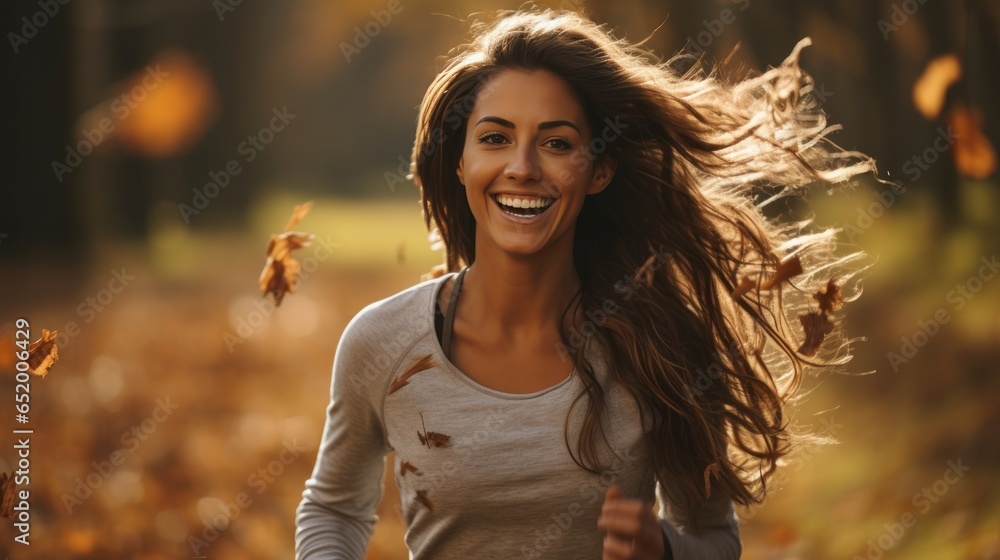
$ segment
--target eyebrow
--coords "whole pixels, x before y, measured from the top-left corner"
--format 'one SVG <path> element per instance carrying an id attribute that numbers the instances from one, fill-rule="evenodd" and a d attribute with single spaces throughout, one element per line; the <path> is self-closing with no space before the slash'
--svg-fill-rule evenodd
<path id="1" fill-rule="evenodd" d="M 561 126 L 567 126 L 572 128 L 582 135 L 582 133 L 578 127 L 572 122 L 566 120 L 545 121 L 538 125 L 538 130 L 544 130 L 554 128 Z M 476 126 L 484 122 L 492 122 L 508 128 L 514 129 L 516 128 L 513 122 L 499 117 L 491 116 L 485 116 L 476 123 Z"/>

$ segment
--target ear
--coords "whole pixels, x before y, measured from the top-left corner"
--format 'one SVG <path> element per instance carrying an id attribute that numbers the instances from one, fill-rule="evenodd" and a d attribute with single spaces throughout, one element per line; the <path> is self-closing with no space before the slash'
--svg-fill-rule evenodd
<path id="1" fill-rule="evenodd" d="M 594 171 L 592 179 L 586 194 L 596 194 L 603 191 L 607 187 L 614 175 L 617 165 L 617 161 L 609 157 L 605 156 L 598 159 L 595 163 Z"/>
<path id="2" fill-rule="evenodd" d="M 461 184 L 465 185 L 464 174 L 463 170 L 464 164 L 464 156 L 460 157 L 456 171 L 457 175 Z"/>

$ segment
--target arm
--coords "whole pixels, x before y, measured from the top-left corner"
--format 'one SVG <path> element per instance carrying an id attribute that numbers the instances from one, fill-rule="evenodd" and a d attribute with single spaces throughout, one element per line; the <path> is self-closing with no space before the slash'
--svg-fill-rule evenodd
<path id="1" fill-rule="evenodd" d="M 732 502 L 723 492 L 717 490 L 711 494 L 699 518 L 701 531 L 700 535 L 686 534 L 674 524 L 683 519 L 683 513 L 669 500 L 659 481 L 656 482 L 656 492 L 660 507 L 661 526 L 664 536 L 665 559 L 688 560 L 727 560 L 740 558 L 742 551 L 738 521 Z"/>
<path id="2" fill-rule="evenodd" d="M 306 481 L 303 497 L 296 511 L 295 558 L 301 560 L 334 558 L 352 560 L 363 560 L 378 517 L 375 512 L 384 488 L 383 479 L 385 456 L 389 451 L 380 414 L 381 406 L 380 383 L 363 378 L 364 366 L 377 351 L 371 341 L 363 335 L 362 310 L 346 327 L 336 350 L 331 383 L 331 395 L 321 442 L 312 476 Z"/>

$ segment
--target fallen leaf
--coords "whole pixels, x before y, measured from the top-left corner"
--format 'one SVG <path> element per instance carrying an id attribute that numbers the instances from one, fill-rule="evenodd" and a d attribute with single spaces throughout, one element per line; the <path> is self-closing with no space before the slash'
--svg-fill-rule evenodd
<path id="1" fill-rule="evenodd" d="M 990 141 L 983 132 L 983 116 L 979 110 L 957 102 L 954 107 L 950 110 L 948 120 L 950 133 L 954 140 L 953 153 L 956 167 L 960 174 L 971 179 L 985 179 L 994 173 L 997 167 L 997 156 L 993 146 Z"/>
<path id="2" fill-rule="evenodd" d="M 803 269 L 799 257 L 795 256 L 785 261 L 780 262 L 777 267 L 774 276 L 761 284 L 760 288 L 763 290 L 769 290 L 779 285 L 783 282 L 793 277 L 802 273 Z"/>
<path id="3" fill-rule="evenodd" d="M 834 326 L 825 313 L 817 312 L 812 312 L 800 315 L 799 319 L 805 331 L 805 340 L 797 351 L 804 356 L 810 356 L 814 355 L 822 343 L 825 337 L 833 330 Z"/>
<path id="4" fill-rule="evenodd" d="M 931 120 L 939 115 L 944 104 L 947 90 L 960 78 L 962 71 L 960 61 L 956 55 L 950 53 L 933 58 L 928 62 L 923 72 L 914 83 L 912 93 L 914 105 L 926 119 Z"/>
<path id="5" fill-rule="evenodd" d="M 731 295 L 732 298 L 737 299 L 752 289 L 754 283 L 750 277 L 744 276 L 741 280 L 739 284 L 734 290 Z"/>
<path id="6" fill-rule="evenodd" d="M 55 344 L 56 336 L 58 331 L 49 331 L 43 328 L 41 338 L 32 343 L 28 348 L 29 354 L 28 358 L 29 372 L 38 375 L 43 378 L 48 374 L 49 370 L 58 359 L 57 345 Z"/>
<path id="7" fill-rule="evenodd" d="M 401 464 L 400 470 L 401 476 L 405 477 L 405 476 L 408 471 L 413 473 L 418 476 L 422 476 L 418 469 L 413 464 L 408 461 L 404 460 Z"/>
<path id="8" fill-rule="evenodd" d="M 435 362 L 432 355 L 428 354 L 415 362 L 408 369 L 392 382 L 388 390 L 387 395 L 392 393 L 404 386 L 408 384 L 408 379 L 413 375 L 421 371 L 426 370 L 435 366 Z"/>
<path id="9" fill-rule="evenodd" d="M 283 231 L 288 232 L 310 211 L 313 205 L 314 201 L 308 201 L 308 202 L 298 205 L 294 208 L 293 213 L 288 223 L 285 227 Z"/>
<path id="10" fill-rule="evenodd" d="M 450 447 L 450 436 L 436 432 L 427 432 L 421 412 L 420 414 L 421 420 L 424 433 L 417 431 L 418 438 L 422 445 L 426 445 L 428 448 L 435 447 Z"/>
<path id="11" fill-rule="evenodd" d="M 813 296 L 819 303 L 820 311 L 826 314 L 828 314 L 839 309 L 842 303 L 842 297 L 840 287 L 836 284 L 834 279 L 830 279 L 827 285 L 817 291 Z"/>
<path id="12" fill-rule="evenodd" d="M 416 499 L 429 509 L 432 513 L 434 511 L 434 507 L 432 502 L 427 496 L 427 490 L 417 490 L 416 493 Z"/>
<path id="13" fill-rule="evenodd" d="M 9 475 L 6 473 L 0 473 L 0 516 L 10 518 L 13 513 L 13 509 L 16 487 L 14 480 L 14 470 Z"/>
<path id="14" fill-rule="evenodd" d="M 711 491 L 710 486 L 710 478 L 713 473 L 718 476 L 721 470 L 718 460 L 707 466 L 704 472 L 704 480 L 706 496 L 710 496 Z"/>
<path id="15" fill-rule="evenodd" d="M 298 232 L 286 232 L 279 235 L 272 235 L 267 248 L 267 260 L 259 278 L 259 286 L 265 297 L 269 292 L 275 297 L 275 306 L 280 305 L 285 293 L 293 293 L 296 288 L 300 263 L 291 256 L 292 251 L 308 246 L 315 235 Z"/>

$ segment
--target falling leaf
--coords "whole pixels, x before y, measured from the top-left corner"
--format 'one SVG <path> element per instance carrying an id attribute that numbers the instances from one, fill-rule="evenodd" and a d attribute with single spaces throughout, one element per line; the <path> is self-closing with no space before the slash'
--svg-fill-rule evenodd
<path id="1" fill-rule="evenodd" d="M 761 284 L 760 288 L 763 290 L 769 290 L 779 285 L 783 282 L 803 272 L 803 269 L 799 257 L 795 256 L 785 261 L 779 263 L 776 269 L 774 276 Z"/>
<path id="2" fill-rule="evenodd" d="M 397 262 L 401 264 L 405 262 L 405 243 L 400 242 L 397 248 Z"/>
<path id="3" fill-rule="evenodd" d="M 829 279 L 827 285 L 817 291 L 813 296 L 819 303 L 820 311 L 826 314 L 828 314 L 839 309 L 842 303 L 842 299 L 840 287 L 836 284 L 834 279 Z"/>
<path id="4" fill-rule="evenodd" d="M 718 460 L 707 466 L 704 472 L 704 480 L 706 496 L 710 496 L 711 491 L 710 488 L 710 478 L 712 474 L 715 474 L 717 478 L 721 470 Z"/>
<path id="5" fill-rule="evenodd" d="M 56 336 L 58 331 L 49 331 L 43 328 L 41 338 L 32 343 L 28 348 L 29 354 L 28 358 L 29 372 L 38 375 L 43 378 L 48 374 L 49 370 L 58 359 L 57 345 L 55 344 Z"/>
<path id="6" fill-rule="evenodd" d="M 436 432 L 427 432 L 422 413 L 420 413 L 421 421 L 424 432 L 425 433 L 417 432 L 418 438 L 422 445 L 426 445 L 428 448 L 435 447 L 450 447 L 450 436 Z"/>
<path id="7" fill-rule="evenodd" d="M 434 510 L 433 504 L 427 496 L 427 490 L 417 490 L 416 493 L 416 499 L 429 509 L 432 513 Z"/>
<path id="8" fill-rule="evenodd" d="M 419 472 L 418 468 L 408 461 L 405 460 L 401 462 L 400 473 L 404 478 L 407 472 L 412 472 L 418 476 L 422 476 L 422 472 Z"/>
<path id="9" fill-rule="evenodd" d="M 797 351 L 804 356 L 810 356 L 814 355 L 822 343 L 825 337 L 833 330 L 834 326 L 825 313 L 817 312 L 812 312 L 800 315 L 799 319 L 805 331 L 805 340 Z"/>
<path id="10" fill-rule="evenodd" d="M 961 65 L 957 56 L 951 53 L 936 57 L 929 61 L 923 72 L 914 84 L 912 92 L 914 105 L 923 116 L 929 120 L 936 118 L 944 105 L 947 91 L 960 77 L 962 73 Z"/>
<path id="11" fill-rule="evenodd" d="M 16 490 L 16 486 L 14 480 L 14 470 L 9 475 L 6 473 L 0 473 L 0 516 L 10 518 L 13 513 L 13 508 Z"/>
<path id="12" fill-rule="evenodd" d="M 283 230 L 285 232 L 289 232 L 300 220 L 304 218 L 306 214 L 310 211 L 314 203 L 313 201 L 309 201 L 300 205 L 296 205 L 290 220 Z"/>
<path id="13" fill-rule="evenodd" d="M 732 298 L 737 299 L 752 289 L 754 283 L 750 277 L 744 276 L 741 280 L 739 284 L 734 290 L 731 295 Z"/>
<path id="14" fill-rule="evenodd" d="M 435 362 L 432 355 L 428 354 L 418 360 L 413 364 L 403 373 L 393 381 L 388 390 L 387 395 L 392 393 L 404 386 L 408 384 L 408 379 L 413 375 L 421 371 L 426 370 L 435 366 Z"/>
<path id="15" fill-rule="evenodd" d="M 291 256 L 292 251 L 308 246 L 315 235 L 300 232 L 288 231 L 293 227 L 312 209 L 313 201 L 309 201 L 295 207 L 289 222 L 285 227 L 285 231 L 281 234 L 271 236 L 267 250 L 267 260 L 258 281 L 260 289 L 265 297 L 270 292 L 274 297 L 276 306 L 280 305 L 285 293 L 294 293 L 301 264 Z"/>
<path id="16" fill-rule="evenodd" d="M 956 167 L 960 174 L 971 179 L 986 179 L 995 172 L 997 165 L 997 156 L 993 146 L 987 137 L 983 133 L 983 118 L 981 113 L 978 109 L 968 107 L 960 103 L 956 103 L 949 113 L 949 132 L 954 141 L 953 152 Z"/>

